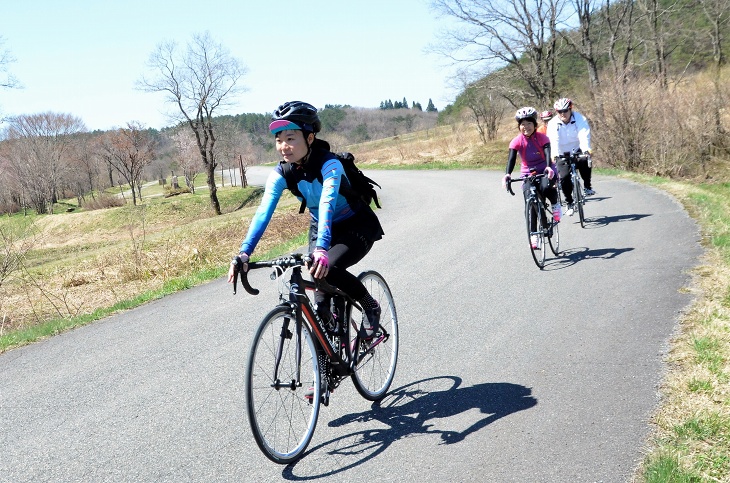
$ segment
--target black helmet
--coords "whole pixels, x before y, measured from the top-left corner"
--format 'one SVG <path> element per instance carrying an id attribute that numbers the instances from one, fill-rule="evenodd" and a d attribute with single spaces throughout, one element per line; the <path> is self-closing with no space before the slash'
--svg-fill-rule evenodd
<path id="1" fill-rule="evenodd" d="M 321 122 L 317 113 L 317 109 L 310 104 L 299 101 L 290 101 L 279 106 L 273 113 L 272 121 L 279 121 L 283 120 L 293 122 L 303 130 L 318 133 L 321 129 Z"/>

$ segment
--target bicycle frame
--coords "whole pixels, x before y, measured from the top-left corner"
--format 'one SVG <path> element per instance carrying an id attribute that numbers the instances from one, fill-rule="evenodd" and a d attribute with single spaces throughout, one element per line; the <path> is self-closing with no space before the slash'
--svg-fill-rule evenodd
<path id="1" fill-rule="evenodd" d="M 545 226 L 549 225 L 546 214 L 547 209 L 544 195 L 538 192 L 537 187 L 537 181 L 546 175 L 542 174 L 536 174 L 525 175 L 519 178 L 510 179 L 507 185 L 507 189 L 510 194 L 514 196 L 515 194 L 511 187 L 511 183 L 514 182 L 521 181 L 529 183 L 529 194 L 525 201 L 527 203 L 531 200 L 535 200 L 539 208 L 540 216 L 542 217 L 542 221 Z"/>
<path id="2" fill-rule="evenodd" d="M 362 311 L 362 307 L 345 292 L 322 281 L 312 281 L 304 278 L 301 271 L 308 258 L 300 255 L 287 257 L 273 262 L 257 262 L 249 263 L 249 270 L 258 268 L 273 267 L 275 271 L 271 279 L 280 277 L 287 271 L 291 271 L 288 287 L 288 298 L 284 293 L 280 293 L 280 302 L 289 306 L 295 321 L 297 359 L 300 363 L 301 351 L 301 324 L 306 321 L 315 337 L 319 350 L 323 351 L 337 375 L 343 378 L 352 374 L 359 363 L 371 349 L 390 337 L 383 328 L 381 335 L 373 340 L 361 354 L 354 354 L 354 349 L 360 345 L 360 335 L 358 329 L 352 346 L 342 340 L 348 333 L 341 323 L 352 323 L 349 319 L 349 310 L 345 309 L 345 313 L 339 314 L 341 321 L 336 335 L 339 341 L 339 348 L 335 345 L 337 341 L 329 336 L 324 322 L 312 305 L 312 301 L 306 294 L 307 290 L 314 291 L 318 290 L 344 300 L 345 304 Z M 281 347 L 289 334 L 285 333 L 289 327 L 283 326 L 282 330 L 273 380 L 278 382 L 278 362 L 280 358 Z M 241 284 L 248 293 L 255 295 L 260 292 L 250 286 L 245 272 L 241 272 Z M 239 270 L 234 272 L 234 295 L 235 293 Z M 298 372 L 296 385 L 302 386 Z"/>

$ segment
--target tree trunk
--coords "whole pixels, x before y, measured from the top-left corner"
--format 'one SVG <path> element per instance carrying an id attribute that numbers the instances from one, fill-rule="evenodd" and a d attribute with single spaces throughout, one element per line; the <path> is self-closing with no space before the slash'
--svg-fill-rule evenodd
<path id="1" fill-rule="evenodd" d="M 209 188 L 210 194 L 210 199 L 211 207 L 216 215 L 220 215 L 222 214 L 219 201 L 217 197 L 217 189 L 215 181 L 215 165 L 211 162 L 206 163 L 207 177 L 207 183 Z"/>

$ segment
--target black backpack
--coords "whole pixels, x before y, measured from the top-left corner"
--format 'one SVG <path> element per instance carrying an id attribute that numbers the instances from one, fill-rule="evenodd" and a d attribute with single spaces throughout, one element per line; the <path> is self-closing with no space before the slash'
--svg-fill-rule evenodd
<path id="1" fill-rule="evenodd" d="M 377 207 L 381 208 L 374 186 L 381 188 L 379 184 L 367 176 L 356 166 L 354 156 L 348 152 L 334 153 L 343 166 L 344 173 L 349 181 L 349 184 L 343 179 L 340 185 L 339 193 L 343 195 L 354 208 L 359 201 L 363 203 L 368 207 L 373 201 Z M 295 196 L 302 197 L 292 173 L 292 164 L 281 161 L 282 172 L 287 183 L 287 187 Z M 311 167 L 311 169 L 316 169 L 316 176 L 322 183 L 321 166 Z M 299 213 L 304 213 L 307 201 L 303 200 L 300 207 Z"/>

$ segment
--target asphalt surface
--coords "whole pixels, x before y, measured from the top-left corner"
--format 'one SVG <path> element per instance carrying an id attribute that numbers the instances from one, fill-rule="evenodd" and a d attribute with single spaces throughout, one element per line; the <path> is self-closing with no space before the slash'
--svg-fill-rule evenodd
<path id="1" fill-rule="evenodd" d="M 562 256 L 550 256 L 544 270 L 537 269 L 530 256 L 524 228 L 522 195 L 510 196 L 500 188 L 501 173 L 481 171 L 374 171 L 369 174 L 383 185 L 380 215 L 386 234 L 356 270 L 375 269 L 384 275 L 394 293 L 401 331 L 399 363 L 391 393 L 378 406 L 363 400 L 347 380 L 333 395 L 329 407 L 323 407 L 314 438 L 305 457 L 293 466 L 279 466 L 266 459 L 257 448 L 246 420 L 243 382 L 246 357 L 255 326 L 276 302 L 275 286 L 261 270 L 250 278 L 263 292 L 255 298 L 241 291 L 235 297 L 223 278 L 38 343 L 0 355 L 0 482 L 197 481 L 364 481 L 627 482 L 641 459 L 650 430 L 649 419 L 659 402 L 658 386 L 666 369 L 663 360 L 681 314 L 692 300 L 684 288 L 701 253 L 698 228 L 678 203 L 664 192 L 627 181 L 595 176 L 596 195 L 586 204 L 587 228 L 581 229 L 575 216 L 560 223 Z"/>

